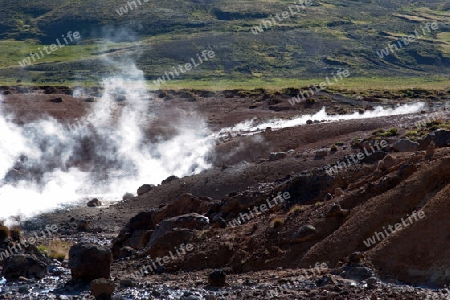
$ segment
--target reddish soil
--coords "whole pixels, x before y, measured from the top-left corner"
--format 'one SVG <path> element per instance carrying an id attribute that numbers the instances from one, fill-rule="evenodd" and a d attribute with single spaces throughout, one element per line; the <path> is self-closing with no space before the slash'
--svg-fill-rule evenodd
<path id="1" fill-rule="evenodd" d="M 376 129 L 397 127 L 400 135 L 387 138 L 390 146 L 419 120 L 426 118 L 426 114 L 409 115 L 315 124 L 263 132 L 253 136 L 239 136 L 217 145 L 212 169 L 159 185 L 144 195 L 107 207 L 94 208 L 82 207 L 44 214 L 28 224 L 29 228 L 49 223 L 65 227 L 80 220 L 88 221 L 88 232 L 73 233 L 69 230 L 61 235 L 75 239 L 92 236 L 109 239 L 117 236 L 121 228 L 136 214 L 154 208 L 166 216 L 176 215 L 171 204 L 187 193 L 197 197 L 211 197 L 204 204 L 221 215 L 227 223 L 247 209 L 257 205 L 281 191 L 288 191 L 292 196 L 291 200 L 240 226 L 223 228 L 212 226 L 195 234 L 195 251 L 165 266 L 169 272 L 195 271 L 193 276 L 207 276 L 202 272 L 214 268 L 227 268 L 232 275 L 229 285 L 246 279 L 271 284 L 294 275 L 296 269 L 308 267 L 318 262 L 326 262 L 330 269 L 324 273 L 343 276 L 343 270 L 352 264 L 352 253 L 359 252 L 361 257 L 355 264 L 373 269 L 376 277 L 392 283 L 399 282 L 443 287 L 450 283 L 450 276 L 447 271 L 450 266 L 449 240 L 445 232 L 450 226 L 445 214 L 449 205 L 450 159 L 450 147 L 437 148 L 431 159 L 421 152 L 394 152 L 388 147 L 394 162 L 388 170 L 382 170 L 375 164 L 359 164 L 343 170 L 334 176 L 328 176 L 321 167 L 327 164 L 334 163 L 348 154 L 362 151 L 350 145 L 355 137 L 369 138 Z M 240 96 L 232 92 L 212 97 L 201 97 L 197 94 L 194 103 L 176 95 L 170 100 L 156 97 L 154 106 L 158 106 L 158 115 L 147 130 L 150 139 L 155 130 L 166 130 L 166 124 L 183 111 L 193 111 L 207 120 L 212 130 L 250 119 L 290 118 L 296 115 L 315 112 L 323 106 L 336 113 L 343 110 L 363 109 L 367 104 L 356 106 L 342 102 L 317 99 L 315 105 L 307 106 L 303 104 L 293 107 L 287 102 L 289 96 L 275 95 Z M 26 111 L 33 101 L 33 110 L 45 112 L 66 121 L 82 116 L 91 103 L 63 94 L 13 94 L 5 96 L 6 108 L 12 111 L 20 111 L 18 122 L 30 121 Z M 421 299 L 425 296 L 413 288 L 410 295 L 399 287 L 381 287 L 370 290 L 341 286 L 335 281 L 334 286 L 341 289 L 334 294 L 323 295 L 320 289 L 311 296 L 311 289 L 299 290 L 280 299 L 306 298 L 325 299 L 362 299 L 366 297 L 389 299 Z M 393 233 L 371 247 L 365 246 L 364 241 L 413 212 L 423 210 L 426 217 L 397 232 Z M 124 278 L 146 262 L 147 258 L 137 254 L 125 260 L 118 260 L 113 263 L 113 277 Z M 316 233 L 301 242 L 292 242 L 292 235 L 305 224 L 316 227 Z M 315 151 L 324 147 L 330 147 L 338 142 L 344 143 L 337 150 L 320 159 L 315 157 Z M 176 282 L 175 272 L 168 275 L 145 277 L 148 282 L 166 281 Z M 289 152 L 284 159 L 268 161 L 270 152 Z M 346 212 L 330 217 L 329 212 L 335 202 Z M 202 212 L 181 201 L 182 213 Z M 253 296 L 259 299 L 267 297 L 267 291 Z M 49 102 L 56 97 L 63 97 L 62 103 Z M 146 182 L 136 182 L 136 188 Z"/>

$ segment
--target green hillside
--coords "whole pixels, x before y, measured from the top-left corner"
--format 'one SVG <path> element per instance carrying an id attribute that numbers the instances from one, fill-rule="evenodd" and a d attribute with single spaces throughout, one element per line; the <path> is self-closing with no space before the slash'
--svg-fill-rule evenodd
<path id="1" fill-rule="evenodd" d="M 259 1 L 223 0 L 160 0 L 136 1 L 133 10 L 123 11 L 128 1 L 58 0 L 12 1 L 0 0 L 0 81 L 7 82 L 59 83 L 76 84 L 82 82 L 96 83 L 107 74 L 123 72 L 123 67 L 135 61 L 150 83 L 175 66 L 188 63 L 205 49 L 213 50 L 216 57 L 176 78 L 188 84 L 203 80 L 212 83 L 232 80 L 236 82 L 253 81 L 322 79 L 339 69 L 348 69 L 352 78 L 372 78 L 445 77 L 449 75 L 450 59 L 450 5 L 440 0 L 415 1 L 361 0 L 312 0 L 310 5 L 302 5 L 295 11 L 294 1 L 273 0 Z M 46 55 L 23 69 L 18 63 L 40 49 L 54 43 L 69 32 L 80 32 L 81 40 Z M 391 43 L 397 43 L 415 31 L 427 33 L 382 59 L 377 53 Z M 434 22 L 439 26 L 436 30 L 423 31 L 425 24 Z M 259 25 L 263 26 L 260 32 L 254 28 Z"/>

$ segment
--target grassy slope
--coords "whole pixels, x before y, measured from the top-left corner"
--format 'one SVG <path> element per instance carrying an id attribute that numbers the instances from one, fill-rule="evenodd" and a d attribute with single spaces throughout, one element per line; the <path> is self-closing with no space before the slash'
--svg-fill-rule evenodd
<path id="1" fill-rule="evenodd" d="M 152 81 L 174 66 L 188 62 L 205 48 L 215 49 L 216 58 L 185 74 L 176 81 L 169 82 L 168 87 L 203 87 L 210 88 L 237 87 L 282 86 L 318 83 L 341 67 L 349 69 L 351 77 L 340 82 L 338 86 L 353 88 L 367 84 L 385 87 L 420 85 L 448 87 L 443 79 L 435 81 L 436 77 L 447 75 L 450 65 L 450 9 L 437 0 L 419 1 L 377 1 L 323 0 L 302 11 L 301 15 L 294 16 L 257 35 L 251 34 L 250 29 L 273 14 L 287 11 L 291 1 L 273 0 L 262 1 L 220 0 L 195 0 L 187 1 L 151 0 L 121 17 L 115 11 L 127 1 L 62 0 L 54 1 L 44 0 L 11 2 L 6 0 L 0 0 L 0 68 L 0 82 L 66 83 L 97 82 L 103 75 L 121 71 L 122 66 L 134 60 L 149 81 L 150 89 Z M 38 63 L 23 70 L 18 67 L 18 62 L 44 44 L 48 45 L 69 31 L 79 31 L 84 40 L 81 44 L 63 48 L 41 59 Z M 438 21 L 438 30 L 381 61 L 375 52 L 398 38 L 414 31 L 424 23 Z M 103 44 L 102 36 L 117 43 Z M 384 80 L 385 77 L 405 78 L 414 77 L 410 79 Z"/>

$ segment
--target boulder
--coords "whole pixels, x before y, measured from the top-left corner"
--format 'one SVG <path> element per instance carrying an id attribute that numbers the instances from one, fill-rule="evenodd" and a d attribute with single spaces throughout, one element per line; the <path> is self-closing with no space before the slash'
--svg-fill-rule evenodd
<path id="1" fill-rule="evenodd" d="M 171 182 L 171 181 L 179 179 L 180 178 L 174 175 L 172 175 L 168 177 L 164 180 L 163 180 L 161 184 L 166 184 Z"/>
<path id="2" fill-rule="evenodd" d="M 212 204 L 212 199 L 208 197 L 196 197 L 189 193 L 186 193 L 179 198 L 168 205 L 164 210 L 163 214 L 157 215 L 164 219 L 167 218 L 195 212 L 199 214 L 206 214 L 210 208 Z M 158 224 L 159 223 L 162 219 L 158 220 Z"/>
<path id="3" fill-rule="evenodd" d="M 163 233 L 154 238 L 152 237 L 151 241 L 146 245 L 149 249 L 148 254 L 153 257 L 162 257 L 167 255 L 170 251 L 174 253 L 174 249 L 178 247 L 182 244 L 186 244 L 191 241 L 194 237 L 194 231 L 189 229 L 180 229 L 176 228 L 176 229 Z"/>
<path id="4" fill-rule="evenodd" d="M 148 211 L 138 213 L 137 215 L 131 218 L 128 225 L 131 232 L 135 230 L 153 230 L 157 224 L 159 220 L 155 220 L 156 211 L 157 210 L 153 209 Z"/>
<path id="5" fill-rule="evenodd" d="M 115 289 L 114 283 L 112 282 L 108 279 L 103 278 L 99 278 L 94 280 L 90 283 L 91 294 L 98 300 L 108 300 L 112 299 L 112 295 Z"/>
<path id="6" fill-rule="evenodd" d="M 138 196 L 142 195 L 149 192 L 150 191 L 156 186 L 152 184 L 144 184 L 138 188 L 137 193 Z"/>
<path id="7" fill-rule="evenodd" d="M 41 279 L 41 278 L 45 277 L 47 270 L 47 264 L 33 255 L 23 254 L 18 254 L 10 256 L 6 260 L 2 272 L 4 277 L 9 281 L 17 280 L 21 277 Z"/>
<path id="8" fill-rule="evenodd" d="M 436 130 L 434 133 L 434 142 L 437 148 L 438 147 L 445 147 L 450 146 L 450 131 L 446 130 L 443 130 L 439 129 L 441 130 Z"/>
<path id="9" fill-rule="evenodd" d="M 273 152 L 271 153 L 270 153 L 269 157 L 269 161 L 274 161 L 282 159 L 286 157 L 288 155 L 284 152 Z"/>
<path id="10" fill-rule="evenodd" d="M 212 213 L 219 211 L 221 207 L 221 201 L 213 202 L 211 198 L 205 197 L 195 197 L 191 194 L 185 194 L 168 205 L 160 208 L 142 212 L 131 218 L 124 228 L 120 232 L 118 236 L 113 240 L 111 249 L 114 256 L 114 258 L 126 257 L 125 253 L 130 251 L 121 251 L 124 246 L 131 247 L 135 249 L 143 249 L 138 247 L 144 247 L 148 242 L 149 235 L 151 235 L 157 224 L 162 223 L 163 220 L 176 216 L 188 214 L 195 211 L 201 214 Z M 206 217 L 197 214 L 202 218 L 199 219 L 205 220 Z"/>
<path id="11" fill-rule="evenodd" d="M 181 229 L 191 229 L 200 230 L 205 228 L 209 223 L 209 219 L 202 215 L 195 213 L 187 214 L 175 217 L 170 218 L 165 220 L 160 223 L 153 233 L 149 242 L 147 246 L 151 247 L 151 246 L 155 244 L 158 239 L 162 236 L 176 228 Z"/>
<path id="12" fill-rule="evenodd" d="M 110 249 L 93 243 L 78 243 L 71 247 L 69 251 L 69 267 L 71 270 L 72 277 L 74 280 L 85 281 L 90 281 L 99 278 L 110 278 L 110 266 L 113 258 Z"/>
<path id="13" fill-rule="evenodd" d="M 419 150 L 426 150 L 429 145 L 433 142 L 437 148 L 450 146 L 450 131 L 446 130 L 439 129 L 429 134 L 423 139 L 420 142 Z"/>
<path id="14" fill-rule="evenodd" d="M 89 207 L 94 207 L 101 206 L 102 204 L 102 202 L 96 198 L 95 198 L 91 200 L 87 203 L 88 208 Z"/>
<path id="15" fill-rule="evenodd" d="M 209 218 L 196 213 L 185 214 L 167 219 L 160 223 L 157 229 L 161 229 L 183 228 L 201 230 L 209 224 Z"/>
<path id="16" fill-rule="evenodd" d="M 349 211 L 347 210 L 342 209 L 340 205 L 336 203 L 334 203 L 328 212 L 327 211 L 326 217 L 340 217 L 348 215 Z"/>
<path id="17" fill-rule="evenodd" d="M 314 226 L 310 225 L 305 225 L 301 227 L 292 235 L 291 240 L 292 243 L 298 243 L 307 241 L 311 240 L 317 236 L 318 232 Z"/>
<path id="18" fill-rule="evenodd" d="M 402 139 L 394 143 L 393 147 L 394 151 L 401 152 L 412 152 L 417 151 L 419 147 L 419 143 L 411 141 L 412 140 L 406 139 Z"/>

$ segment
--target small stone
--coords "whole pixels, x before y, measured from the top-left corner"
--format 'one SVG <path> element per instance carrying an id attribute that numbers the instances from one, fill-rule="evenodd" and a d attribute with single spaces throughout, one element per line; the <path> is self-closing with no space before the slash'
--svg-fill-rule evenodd
<path id="1" fill-rule="evenodd" d="M 315 157 L 318 158 L 322 158 L 327 156 L 328 154 L 328 149 L 324 148 L 325 149 L 320 149 L 315 152 Z"/>
<path id="2" fill-rule="evenodd" d="M 305 225 L 301 227 L 295 232 L 294 233 L 291 238 L 291 242 L 296 243 L 298 243 L 308 241 L 312 239 L 317 236 L 318 232 L 314 226 L 310 225 Z"/>
<path id="3" fill-rule="evenodd" d="M 113 293 L 115 289 L 115 287 L 113 283 L 109 280 L 104 278 L 97 278 L 99 279 L 92 280 L 90 284 L 91 294 L 98 299 L 105 299 L 103 300 L 111 299 Z"/>
<path id="4" fill-rule="evenodd" d="M 363 257 L 363 254 L 361 252 L 357 251 L 355 252 L 354 252 L 349 255 L 349 259 L 350 263 L 360 263 Z"/>
<path id="5" fill-rule="evenodd" d="M 335 203 L 334 203 L 328 212 L 327 211 L 326 217 L 341 217 L 343 215 L 343 211 L 339 204 Z"/>
<path id="6" fill-rule="evenodd" d="M 138 196 L 142 195 L 149 192 L 150 191 L 156 186 L 152 184 L 144 184 L 138 188 L 137 193 Z"/>
<path id="7" fill-rule="evenodd" d="M 95 198 L 91 200 L 87 203 L 88 208 L 89 207 L 95 207 L 103 205 L 101 204 L 103 203 L 96 198 Z"/>
<path id="8" fill-rule="evenodd" d="M 87 231 L 88 223 L 86 220 L 80 220 L 79 222 L 78 220 L 76 227 L 77 225 L 77 230 L 80 231 Z"/>
<path id="9" fill-rule="evenodd" d="M 131 287 L 136 286 L 136 283 L 134 279 L 130 278 L 126 278 L 121 280 L 120 281 L 120 285 L 123 287 Z"/>
<path id="10" fill-rule="evenodd" d="M 332 279 L 332 277 L 328 275 L 323 275 L 322 278 L 319 279 L 315 281 L 316 286 L 320 287 L 326 285 L 333 284 L 333 285 L 337 283 Z"/>
<path id="11" fill-rule="evenodd" d="M 376 277 L 371 277 L 366 280 L 366 281 L 369 288 L 375 288 L 378 282 L 378 281 Z"/>
<path id="12" fill-rule="evenodd" d="M 419 143 L 411 141 L 412 140 L 406 139 L 402 139 L 393 144 L 393 148 L 395 151 L 400 152 L 412 152 L 416 151 L 419 147 Z"/>
<path id="13" fill-rule="evenodd" d="M 269 157 L 269 161 L 274 161 L 282 159 L 286 157 L 288 155 L 284 152 L 273 152 L 271 153 L 270 153 Z"/>
<path id="14" fill-rule="evenodd" d="M 364 280 L 373 276 L 373 273 L 371 269 L 367 267 L 361 267 L 357 266 L 359 267 L 351 267 L 347 270 L 346 271 L 343 277 L 345 278 L 357 280 Z"/>
<path id="15" fill-rule="evenodd" d="M 222 286 L 224 286 L 226 283 L 226 274 L 224 270 L 220 269 L 216 269 L 211 273 L 209 275 L 208 281 L 209 285 L 217 287 Z"/>

